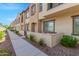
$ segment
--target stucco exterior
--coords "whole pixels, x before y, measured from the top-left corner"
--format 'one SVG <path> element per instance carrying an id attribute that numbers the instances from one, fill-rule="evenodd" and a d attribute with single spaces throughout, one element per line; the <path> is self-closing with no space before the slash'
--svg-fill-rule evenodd
<path id="1" fill-rule="evenodd" d="M 31 14 L 32 6 L 35 5 L 35 14 L 33 15 L 31 15 L 27 18 L 23 18 L 24 21 L 23 24 L 24 28 L 26 24 L 26 27 L 28 23 L 29 24 L 28 27 L 29 30 L 28 33 L 26 29 L 27 34 L 32 34 L 39 38 L 44 38 L 45 44 L 47 44 L 47 46 L 52 47 L 56 45 L 59 41 L 60 38 L 63 34 L 72 35 L 73 31 L 73 20 L 72 16 L 79 15 L 79 4 L 77 3 L 64 3 L 53 8 L 49 10 L 48 11 L 47 6 L 48 8 L 47 3 L 44 3 L 42 4 L 43 8 L 42 6 L 42 10 L 43 11 L 39 12 L 39 4 L 37 3 L 33 4 L 29 4 L 31 5 L 28 7 L 28 9 L 27 9 L 23 12 L 21 13 L 25 13 L 23 16 L 24 17 L 26 14 L 25 11 L 29 10 L 29 11 Z M 50 21 L 48 20 L 54 20 L 55 22 L 55 33 L 44 33 L 43 27 L 43 23 L 46 21 Z M 33 29 L 32 25 L 35 24 Z M 34 32 L 31 31 L 34 29 Z M 59 34 L 64 33 L 61 35 Z"/>

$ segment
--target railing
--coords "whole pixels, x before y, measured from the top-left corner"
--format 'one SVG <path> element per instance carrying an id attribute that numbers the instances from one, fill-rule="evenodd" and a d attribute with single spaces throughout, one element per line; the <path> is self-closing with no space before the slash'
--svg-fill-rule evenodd
<path id="1" fill-rule="evenodd" d="M 49 10 L 58 6 L 64 3 L 48 3 L 48 10 Z"/>

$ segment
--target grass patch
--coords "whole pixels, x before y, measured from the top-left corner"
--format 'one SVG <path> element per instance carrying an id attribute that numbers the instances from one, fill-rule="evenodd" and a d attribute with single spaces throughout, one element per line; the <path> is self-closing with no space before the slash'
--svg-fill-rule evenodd
<path id="1" fill-rule="evenodd" d="M 5 36 L 5 32 L 1 31 L 0 32 L 0 40 L 2 40 Z"/>

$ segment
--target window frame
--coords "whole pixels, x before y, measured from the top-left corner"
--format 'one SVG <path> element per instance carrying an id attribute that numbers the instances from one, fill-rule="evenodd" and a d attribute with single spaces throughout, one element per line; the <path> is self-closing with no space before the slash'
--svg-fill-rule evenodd
<path id="1" fill-rule="evenodd" d="M 76 35 L 79 36 L 79 34 L 75 34 L 75 29 L 74 31 L 75 25 L 74 21 L 75 23 L 75 19 L 73 18 L 78 17 L 79 17 L 79 15 L 74 15 L 76 16 L 71 16 L 73 20 L 71 21 L 73 21 L 72 25 L 73 25 L 72 31 L 72 35 Z"/>
<path id="2" fill-rule="evenodd" d="M 39 3 L 39 12 L 42 12 L 43 10 L 43 3 Z"/>
<path id="3" fill-rule="evenodd" d="M 44 21 L 43 24 L 43 32 L 46 33 L 56 33 L 55 30 L 55 20 L 48 20 L 48 21 Z M 53 21 L 54 24 L 53 27 L 54 28 L 52 32 L 46 31 L 45 30 L 45 25 L 44 27 L 45 22 L 49 22 L 52 21 Z"/>
<path id="4" fill-rule="evenodd" d="M 47 10 L 49 10 L 56 7 L 61 5 L 62 4 L 64 3 L 48 3 L 47 6 Z M 52 7 L 50 8 L 49 9 L 49 4 L 52 4 Z M 54 4 L 58 4 L 59 5 L 54 5 Z"/>
<path id="5" fill-rule="evenodd" d="M 36 12 L 36 5 L 34 4 L 31 8 L 31 16 L 35 14 Z M 34 11 L 33 9 L 34 7 Z"/>
<path id="6" fill-rule="evenodd" d="M 26 15 L 28 19 L 31 15 L 29 8 L 27 11 L 26 9 Z"/>

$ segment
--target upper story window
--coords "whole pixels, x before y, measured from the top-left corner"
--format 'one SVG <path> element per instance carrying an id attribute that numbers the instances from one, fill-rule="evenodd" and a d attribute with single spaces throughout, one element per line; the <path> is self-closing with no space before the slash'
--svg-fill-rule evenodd
<path id="1" fill-rule="evenodd" d="M 29 8 L 26 13 L 27 15 L 26 16 L 27 18 L 30 17 L 30 13 Z"/>
<path id="2" fill-rule="evenodd" d="M 27 17 L 27 11 L 25 11 L 24 14 L 24 19 L 28 18 Z"/>
<path id="3" fill-rule="evenodd" d="M 64 3 L 48 3 L 48 10 L 55 7 L 60 5 Z"/>
<path id="4" fill-rule="evenodd" d="M 48 9 L 51 9 L 53 7 L 53 3 L 48 3 Z"/>
<path id="5" fill-rule="evenodd" d="M 23 23 L 23 16 L 21 16 L 21 23 Z"/>
<path id="6" fill-rule="evenodd" d="M 18 23 L 20 23 L 20 16 L 18 19 Z"/>
<path id="7" fill-rule="evenodd" d="M 40 13 L 43 9 L 43 4 L 41 3 L 39 3 L 39 11 Z"/>
<path id="8" fill-rule="evenodd" d="M 36 5 L 33 5 L 31 8 L 31 15 L 34 15 L 36 10 Z"/>

